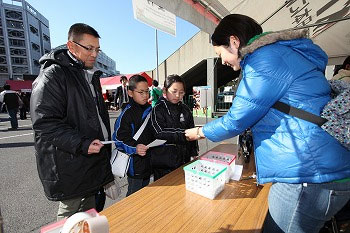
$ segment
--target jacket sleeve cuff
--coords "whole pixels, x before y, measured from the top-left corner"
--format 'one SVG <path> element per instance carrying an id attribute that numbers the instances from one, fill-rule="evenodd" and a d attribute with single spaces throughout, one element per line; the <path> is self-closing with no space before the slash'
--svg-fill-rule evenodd
<path id="1" fill-rule="evenodd" d="M 81 145 L 81 150 L 82 154 L 87 155 L 88 155 L 88 151 L 89 147 L 93 140 L 84 140 Z"/>

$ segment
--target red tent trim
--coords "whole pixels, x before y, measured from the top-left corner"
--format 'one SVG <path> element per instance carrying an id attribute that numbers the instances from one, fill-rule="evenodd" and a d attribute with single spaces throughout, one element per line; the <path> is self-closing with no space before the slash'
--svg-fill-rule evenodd
<path id="1" fill-rule="evenodd" d="M 24 89 L 30 90 L 32 89 L 32 85 L 33 81 L 29 80 L 24 80 L 26 81 L 20 80 L 6 80 L 6 82 L 5 83 L 10 85 L 11 89 L 11 90 L 16 91 L 20 91 Z"/>
<path id="2" fill-rule="evenodd" d="M 102 78 L 100 80 L 102 86 L 105 85 L 110 85 L 121 84 L 120 81 L 120 77 L 122 76 L 126 76 L 128 80 L 135 74 L 127 74 L 125 75 L 119 75 L 110 77 Z M 151 85 L 152 87 L 152 81 L 153 81 L 151 77 L 145 72 L 139 72 L 141 73 L 137 73 L 137 74 L 142 76 L 146 78 L 148 83 L 149 88 Z"/>

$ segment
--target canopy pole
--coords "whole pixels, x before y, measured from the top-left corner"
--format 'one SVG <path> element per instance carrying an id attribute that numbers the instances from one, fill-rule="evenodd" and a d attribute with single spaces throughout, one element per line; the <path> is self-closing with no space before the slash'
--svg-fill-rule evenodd
<path id="1" fill-rule="evenodd" d="M 158 60 L 158 36 L 157 29 L 155 29 L 155 38 L 156 54 L 156 79 L 159 83 L 159 76 L 158 63 L 159 65 Z"/>
<path id="2" fill-rule="evenodd" d="M 273 13 L 260 23 L 261 26 L 263 24 L 271 18 L 276 14 L 290 2 L 292 0 L 288 0 L 290 1 L 287 1 L 279 8 L 275 11 Z"/>

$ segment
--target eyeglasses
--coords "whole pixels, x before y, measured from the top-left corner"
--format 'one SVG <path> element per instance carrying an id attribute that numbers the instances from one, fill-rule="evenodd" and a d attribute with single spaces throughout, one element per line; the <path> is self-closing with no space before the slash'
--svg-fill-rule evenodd
<path id="1" fill-rule="evenodd" d="M 80 43 L 73 41 L 72 42 L 78 45 L 86 50 L 90 53 L 93 53 L 95 51 L 97 54 L 102 51 L 101 50 L 100 48 L 96 48 L 91 46 L 87 46 L 89 47 L 80 44 Z"/>
<path id="2" fill-rule="evenodd" d="M 178 91 L 168 90 L 171 94 L 176 96 L 177 95 L 181 96 L 185 95 L 185 92 L 183 91 Z"/>
<path id="3" fill-rule="evenodd" d="M 136 92 L 142 96 L 144 96 L 149 95 L 149 91 L 140 91 L 134 90 L 134 92 Z"/>

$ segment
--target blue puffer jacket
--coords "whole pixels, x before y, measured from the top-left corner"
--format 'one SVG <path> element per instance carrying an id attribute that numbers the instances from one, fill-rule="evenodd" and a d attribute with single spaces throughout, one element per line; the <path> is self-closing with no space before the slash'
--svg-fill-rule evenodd
<path id="1" fill-rule="evenodd" d="M 252 128 L 255 151 L 257 178 L 259 183 L 274 182 L 297 183 L 323 183 L 350 177 L 350 152 L 343 147 L 331 136 L 315 124 L 290 116 L 271 108 L 274 103 L 279 100 L 290 105 L 310 112 L 319 115 L 325 105 L 330 99 L 330 87 L 324 75 L 325 67 L 327 63 L 327 55 L 309 39 L 303 38 L 304 34 L 300 32 L 294 32 L 274 33 L 263 36 L 241 51 L 244 58 L 241 62 L 242 78 L 237 90 L 236 96 L 228 113 L 221 118 L 205 125 L 203 129 L 204 135 L 212 141 L 220 141 L 238 135 L 248 127 Z"/>

